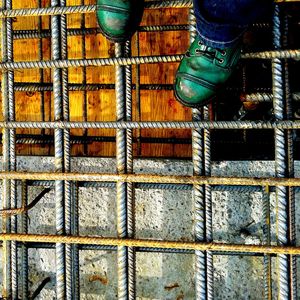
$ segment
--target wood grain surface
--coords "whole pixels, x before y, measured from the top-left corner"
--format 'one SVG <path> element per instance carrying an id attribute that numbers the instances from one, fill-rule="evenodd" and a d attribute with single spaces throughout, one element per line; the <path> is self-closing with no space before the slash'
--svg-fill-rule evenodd
<path id="1" fill-rule="evenodd" d="M 139 104 L 135 89 L 133 91 L 133 120 L 140 121 L 162 120 L 166 121 L 179 120 L 191 120 L 191 110 L 176 102 L 172 91 L 141 90 Z M 85 92 L 69 91 L 70 103 L 70 121 L 114 121 L 116 117 L 115 111 L 116 107 L 115 94 L 114 90 L 102 90 Z M 167 55 L 184 53 L 188 47 L 189 35 L 187 31 L 169 31 L 165 32 L 140 32 L 132 37 L 132 55 Z M 149 143 L 140 142 L 140 138 L 150 137 L 181 138 L 191 138 L 190 130 L 144 130 L 133 132 L 136 139 L 134 146 L 134 155 L 146 157 L 191 157 L 191 146 L 187 144 Z M 26 121 L 53 120 L 53 96 L 51 92 L 15 92 L 16 117 L 17 121 Z M 114 56 L 114 44 L 108 41 L 100 34 L 81 36 L 68 36 L 68 58 L 97 58 Z M 140 84 L 173 84 L 178 63 L 161 63 L 159 64 L 145 64 L 138 66 L 133 66 L 133 83 L 136 83 L 137 68 L 140 68 Z M 14 61 L 51 59 L 51 41 L 49 37 L 41 39 L 14 40 Z M 107 66 L 103 67 L 69 68 L 69 83 L 103 83 L 113 84 L 115 80 L 114 67 Z M 145 10 L 141 25 L 187 24 L 189 10 L 182 9 L 167 9 Z M 82 145 L 76 144 L 72 146 L 72 156 L 115 156 L 115 142 L 93 142 Z M 15 82 L 52 83 L 51 69 L 41 70 L 15 70 Z M 14 19 L 13 30 L 40 29 L 49 29 L 50 16 L 44 17 L 18 17 Z M 97 28 L 96 14 L 75 14 L 67 16 L 68 28 Z M 39 145 L 18 144 L 17 150 L 19 155 L 53 155 L 53 144 Z M 115 130 L 79 130 L 71 130 L 72 136 L 115 136 Z M 13 0 L 13 8 L 27 8 L 39 6 L 39 0 Z M 53 135 L 52 130 L 25 130 L 18 129 L 17 134 Z M 81 5 L 83 0 L 68 0 L 67 5 Z M 41 6 L 46 7 L 50 6 L 50 0 L 41 0 Z M 86 0 L 84 4 L 94 4 L 96 0 Z"/>

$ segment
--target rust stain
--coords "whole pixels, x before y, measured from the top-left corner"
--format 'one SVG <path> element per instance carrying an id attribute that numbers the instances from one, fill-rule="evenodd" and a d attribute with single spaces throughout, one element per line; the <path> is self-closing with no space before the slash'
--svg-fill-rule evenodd
<path id="1" fill-rule="evenodd" d="M 2 291 L 3 299 L 6 299 L 7 297 L 7 290 L 3 287 Z M 3 286 L 4 286 L 4 285 L 3 284 Z"/>
<path id="2" fill-rule="evenodd" d="M 175 99 L 171 98 L 168 100 L 168 106 L 172 108 L 175 108 L 173 107 L 177 104 L 176 103 Z"/>
<path id="3" fill-rule="evenodd" d="M 175 288 L 178 288 L 179 286 L 179 285 L 176 281 L 176 283 L 168 285 L 164 287 L 165 290 L 170 291 Z"/>
<path id="4" fill-rule="evenodd" d="M 256 109 L 258 106 L 258 104 L 254 102 L 247 102 L 249 101 L 243 103 L 245 110 L 251 111 Z"/>
<path id="5" fill-rule="evenodd" d="M 35 92 L 29 91 L 27 91 L 26 94 L 26 96 L 31 97 L 33 97 L 35 94 Z"/>
<path id="6" fill-rule="evenodd" d="M 184 295 L 182 291 L 181 291 L 180 295 L 177 296 L 176 300 L 183 300 L 184 299 Z"/>
<path id="7" fill-rule="evenodd" d="M 97 275 L 91 275 L 89 278 L 89 282 L 93 282 L 98 281 L 104 285 L 107 285 L 108 283 L 108 279 L 106 273 L 105 276 Z"/>
<path id="8" fill-rule="evenodd" d="M 109 47 L 108 52 L 109 57 L 111 58 L 115 56 L 115 44 L 114 43 L 110 43 Z"/>

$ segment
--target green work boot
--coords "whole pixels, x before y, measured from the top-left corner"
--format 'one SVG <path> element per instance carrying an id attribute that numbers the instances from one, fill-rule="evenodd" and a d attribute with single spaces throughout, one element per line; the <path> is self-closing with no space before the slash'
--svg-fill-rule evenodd
<path id="1" fill-rule="evenodd" d="M 136 30 L 141 20 L 143 13 L 144 0 L 97 0 L 97 11 L 96 11 L 98 23 L 101 31 L 105 37 L 114 42 L 123 42 L 131 38 L 131 37 Z"/>
<path id="2" fill-rule="evenodd" d="M 186 106 L 193 107 L 200 107 L 207 104 L 215 98 L 217 92 L 229 78 L 236 66 L 241 54 L 241 43 L 236 44 L 234 47 L 223 49 L 217 49 L 204 45 L 198 36 L 197 36 L 182 60 L 177 71 L 175 81 L 174 92 L 177 100 Z"/>

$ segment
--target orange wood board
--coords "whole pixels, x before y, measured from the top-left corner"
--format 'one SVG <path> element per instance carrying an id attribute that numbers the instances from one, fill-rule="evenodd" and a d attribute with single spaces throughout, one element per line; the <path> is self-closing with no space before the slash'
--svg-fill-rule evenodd
<path id="1" fill-rule="evenodd" d="M 133 120 L 138 121 L 147 121 L 158 120 L 171 121 L 175 120 L 186 121 L 191 120 L 191 110 L 183 106 L 176 101 L 172 91 L 163 90 L 159 91 L 149 90 L 140 90 L 140 101 L 138 106 L 136 91 L 132 90 Z M 84 91 L 69 91 L 70 107 L 70 121 L 76 121 L 89 121 L 116 121 L 116 103 L 114 90 Z M 141 56 L 182 54 L 186 51 L 189 41 L 189 34 L 185 31 L 166 31 L 164 32 L 140 32 L 134 35 L 132 41 L 132 54 Z M 53 120 L 53 97 L 52 92 L 15 92 L 16 117 L 17 121 L 48 121 Z M 82 36 L 68 36 L 68 58 L 98 58 L 114 56 L 114 44 L 108 41 L 100 34 Z M 140 76 L 140 84 L 173 84 L 174 78 L 178 63 L 160 63 L 156 64 L 144 64 L 132 67 L 134 85 L 136 81 L 137 68 L 139 68 Z M 51 38 L 14 40 L 14 61 L 32 60 L 46 60 L 51 59 Z M 191 157 L 191 145 L 178 144 L 144 143 L 134 142 L 134 155 L 146 157 Z M 86 83 L 106 83 L 113 84 L 115 80 L 115 72 L 112 66 L 101 67 L 69 68 L 69 83 L 84 84 L 84 72 L 86 75 Z M 187 24 L 189 10 L 184 8 L 168 9 L 145 10 L 141 25 Z M 115 156 L 115 142 L 94 142 L 83 145 L 72 145 L 72 155 L 81 156 Z M 50 16 L 41 17 L 18 17 L 13 20 L 13 30 L 19 30 L 49 30 Z M 14 72 L 15 82 L 52 83 L 52 73 L 50 69 L 38 70 L 18 70 Z M 152 130 L 134 130 L 135 138 L 144 137 L 191 138 L 190 130 Z M 68 28 L 97 28 L 96 18 L 94 13 L 84 15 L 76 14 L 67 16 Z M 19 155 L 53 155 L 53 145 L 37 145 L 19 144 L 17 150 Z M 115 130 L 79 130 L 71 130 L 71 135 L 108 136 L 115 137 Z M 13 0 L 13 8 L 30 8 L 39 6 L 39 0 Z M 18 129 L 16 134 L 53 134 L 52 130 L 38 130 Z M 68 0 L 67 5 L 81 5 L 83 0 Z M 42 7 L 50 7 L 50 0 L 42 0 Z M 95 0 L 88 0 L 83 4 L 95 4 Z"/>

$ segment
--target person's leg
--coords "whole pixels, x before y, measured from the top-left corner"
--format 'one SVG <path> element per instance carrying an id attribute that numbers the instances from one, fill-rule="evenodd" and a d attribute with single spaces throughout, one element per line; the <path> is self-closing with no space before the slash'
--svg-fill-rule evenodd
<path id="1" fill-rule="evenodd" d="M 273 0 L 226 0 L 228 1 L 220 0 L 193 0 L 194 4 L 194 11 L 196 19 L 197 31 L 201 39 L 207 46 L 211 46 L 215 48 L 224 48 L 229 47 L 236 43 L 246 29 L 248 25 L 255 21 L 259 17 L 267 11 L 271 7 Z"/>
<path id="2" fill-rule="evenodd" d="M 241 46 L 241 38 L 248 25 L 272 6 L 272 0 L 194 0 L 194 8 L 197 26 L 197 37 L 188 50 L 177 71 L 174 89 L 176 98 L 184 105 L 192 107 L 197 107 L 205 105 L 215 97 L 218 89 L 225 84 L 236 66 L 240 56 Z"/>

